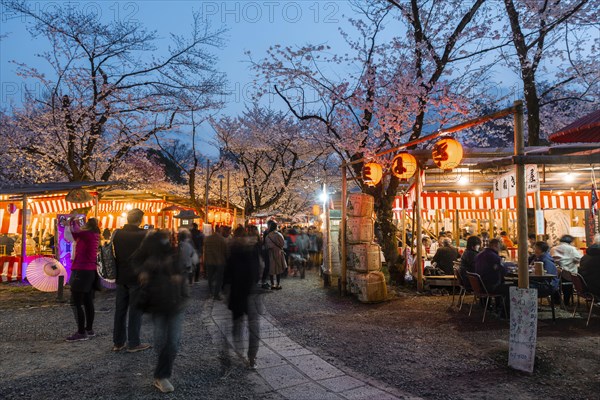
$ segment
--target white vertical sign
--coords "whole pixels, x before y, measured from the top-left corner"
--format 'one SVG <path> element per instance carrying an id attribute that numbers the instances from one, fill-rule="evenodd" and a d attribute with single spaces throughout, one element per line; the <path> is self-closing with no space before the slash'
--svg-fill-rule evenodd
<path id="1" fill-rule="evenodd" d="M 508 364 L 512 368 L 530 373 L 533 372 L 535 359 L 535 351 L 537 339 L 537 316 L 538 306 L 537 289 L 520 289 L 516 287 L 511 287 L 509 292 L 510 294 L 510 318 L 509 351 Z"/>

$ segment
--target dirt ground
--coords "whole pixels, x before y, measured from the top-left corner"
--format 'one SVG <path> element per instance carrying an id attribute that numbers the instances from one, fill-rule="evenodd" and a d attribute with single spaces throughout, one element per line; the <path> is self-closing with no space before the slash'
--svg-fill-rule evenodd
<path id="1" fill-rule="evenodd" d="M 390 296 L 392 300 L 378 304 L 362 304 L 352 297 L 340 297 L 335 289 L 325 290 L 313 271 L 304 282 L 296 278 L 288 278 L 277 296 L 266 296 L 266 308 L 279 322 L 289 336 L 335 364 L 338 363 L 420 397 L 434 399 L 600 399 L 600 314 L 593 315 L 587 329 L 583 317 L 572 318 L 566 311 L 558 311 L 556 322 L 552 322 L 550 308 L 543 306 L 539 317 L 535 369 L 532 375 L 508 368 L 508 348 L 509 322 L 492 317 L 481 323 L 482 309 L 476 305 L 470 318 L 467 305 L 460 311 L 451 305 L 452 297 L 420 295 L 410 289 L 399 289 Z"/>
<path id="2" fill-rule="evenodd" d="M 468 316 L 468 305 L 460 311 L 451 304 L 451 296 L 421 295 L 410 289 L 390 289 L 390 301 L 377 304 L 362 304 L 352 297 L 341 297 L 334 288 L 325 289 L 315 271 L 309 271 L 305 279 L 287 278 L 282 281 L 283 290 L 269 292 L 263 296 L 266 308 L 286 334 L 332 364 L 384 382 L 419 397 L 429 399 L 600 399 L 600 313 L 594 314 L 588 328 L 580 314 L 573 318 L 565 311 L 559 311 L 556 322 L 552 322 L 548 306 L 542 306 L 539 320 L 535 370 L 533 374 L 519 372 L 507 367 L 509 322 L 492 317 L 481 323 L 481 308 L 474 307 L 472 317 Z M 75 328 L 68 305 L 56 303 L 56 293 L 41 293 L 28 286 L 0 285 L 0 398 L 55 398 L 60 399 L 93 397 L 112 398 L 161 398 L 148 383 L 155 355 L 145 351 L 134 358 L 110 352 L 114 293 L 101 292 L 96 301 L 98 333 L 93 349 L 85 342 L 70 344 L 61 340 Z M 252 394 L 252 377 L 235 359 L 229 360 L 223 351 L 223 341 L 206 325 L 205 294 L 195 291 L 196 300 L 187 312 L 181 353 L 176 362 L 177 398 L 264 398 Z M 147 341 L 152 339 L 151 322 L 145 321 L 142 332 Z"/>

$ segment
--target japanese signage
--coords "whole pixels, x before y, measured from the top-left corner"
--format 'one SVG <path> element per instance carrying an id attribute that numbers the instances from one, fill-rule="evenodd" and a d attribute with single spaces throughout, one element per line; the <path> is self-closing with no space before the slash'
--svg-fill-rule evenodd
<path id="1" fill-rule="evenodd" d="M 516 196 L 516 173 L 514 167 L 513 170 L 501 175 L 493 181 L 493 191 L 495 199 L 505 198 L 509 197 Z M 526 193 L 531 193 L 539 191 L 539 176 L 537 166 L 536 164 L 525 165 L 525 179 Z"/>
<path id="2" fill-rule="evenodd" d="M 531 373 L 534 369 L 535 353 L 537 338 L 537 316 L 538 306 L 537 289 L 522 289 L 515 287 L 511 287 L 509 292 L 510 296 L 510 322 L 509 345 L 509 355 L 508 362 L 509 366 L 515 369 Z"/>

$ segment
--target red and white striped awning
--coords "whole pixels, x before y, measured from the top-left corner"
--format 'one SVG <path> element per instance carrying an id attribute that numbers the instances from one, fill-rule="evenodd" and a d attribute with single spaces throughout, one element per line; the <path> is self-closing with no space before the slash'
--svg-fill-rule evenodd
<path id="1" fill-rule="evenodd" d="M 40 198 L 32 198 L 29 204 L 29 206 L 34 214 L 61 213 L 70 213 L 72 210 L 94 206 L 95 200 L 93 199 L 84 203 L 73 203 L 66 201 L 64 194 L 59 196 L 56 196 Z"/>
<path id="2" fill-rule="evenodd" d="M 139 202 L 117 201 L 104 201 L 100 200 L 98 207 L 98 213 L 120 213 L 125 212 L 134 208 L 138 208 L 146 213 L 156 214 L 158 213 L 169 204 L 162 200 L 151 201 L 153 200 Z"/>
<path id="3" fill-rule="evenodd" d="M 7 209 L 7 205 L 10 203 L 0 203 L 0 233 L 4 234 L 9 233 L 13 234 L 20 233 L 21 229 L 22 215 L 22 209 L 17 209 L 12 215 Z"/>
<path id="4" fill-rule="evenodd" d="M 99 225 L 101 229 L 107 228 L 111 230 L 117 229 L 122 227 L 126 222 L 126 218 L 121 216 L 116 216 L 109 214 L 107 215 L 99 216 Z M 158 226 L 157 221 L 157 215 L 144 215 L 142 225 L 152 225 L 156 227 Z"/>
<path id="5" fill-rule="evenodd" d="M 423 209 L 428 210 L 488 210 L 493 209 L 497 210 L 512 209 L 516 209 L 516 198 L 512 197 L 500 199 L 494 199 L 491 192 L 483 193 L 479 195 L 467 193 L 448 193 L 422 192 Z M 562 209 L 590 209 L 590 193 L 581 191 L 577 192 L 568 191 L 570 192 L 540 192 L 541 209 L 548 209 L 559 208 Z M 527 208 L 535 208 L 535 199 L 534 194 L 527 194 Z M 396 196 L 394 208 L 401 208 L 402 200 L 402 196 Z"/>
<path id="6" fill-rule="evenodd" d="M 459 213 L 459 218 L 462 220 L 488 220 L 490 216 L 488 211 L 460 210 Z M 436 210 L 421 210 L 423 220 L 435 221 L 436 217 L 441 221 L 446 218 L 453 220 L 456 214 L 452 213 L 440 213 L 437 217 L 435 211 Z M 500 220 L 502 217 L 502 211 L 496 209 L 492 214 L 492 218 Z M 516 210 L 508 210 L 508 216 L 509 220 L 516 220 Z M 401 210 L 393 209 L 394 219 L 399 220 L 401 219 Z M 406 210 L 405 217 L 412 220 L 413 210 Z"/>

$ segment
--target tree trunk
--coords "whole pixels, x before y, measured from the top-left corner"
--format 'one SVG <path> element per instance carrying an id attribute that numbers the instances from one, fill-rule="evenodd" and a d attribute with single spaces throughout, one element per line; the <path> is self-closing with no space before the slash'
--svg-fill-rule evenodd
<path id="1" fill-rule="evenodd" d="M 540 113 L 539 100 L 534 77 L 532 73 L 527 74 L 523 74 L 523 80 L 524 94 L 527 112 L 528 138 L 528 146 L 540 146 Z"/>

